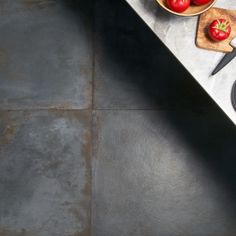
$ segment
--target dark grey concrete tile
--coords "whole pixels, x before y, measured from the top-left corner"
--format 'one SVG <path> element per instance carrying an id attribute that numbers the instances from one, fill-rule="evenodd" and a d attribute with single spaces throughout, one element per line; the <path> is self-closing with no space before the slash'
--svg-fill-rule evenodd
<path id="1" fill-rule="evenodd" d="M 90 235 L 91 171 L 90 164 L 90 145 L 91 141 L 90 128 L 90 115 L 88 112 L 68 111 L 59 111 L 19 112 L 0 112 L 0 227 L 0 235 L 9 236 L 50 236 L 54 235 L 61 236 L 86 236 Z"/>
<path id="2" fill-rule="evenodd" d="M 235 144 L 236 134 L 234 125 L 229 122 L 221 112 L 180 112 L 128 111 L 97 111 L 94 118 L 96 134 L 93 171 L 93 236 L 100 236 L 189 236 L 236 236 L 236 161 L 235 157 L 236 149 Z"/>
<path id="3" fill-rule="evenodd" d="M 39 108 L 88 108 L 91 104 L 92 50 L 92 37 L 91 26 L 93 19 L 92 4 L 92 0 L 84 0 L 80 1 L 72 0 L 67 1 L 63 0 L 2 0 L 0 3 L 0 76 L 0 109 Z"/>
<path id="4" fill-rule="evenodd" d="M 123 1 L 117 1 L 102 0 L 97 1 L 95 14 L 96 42 L 95 79 L 95 108 L 110 108 L 139 109 L 166 108 L 207 107 L 213 105 L 209 98 L 202 90 L 185 70 L 163 45 L 129 6 Z"/>

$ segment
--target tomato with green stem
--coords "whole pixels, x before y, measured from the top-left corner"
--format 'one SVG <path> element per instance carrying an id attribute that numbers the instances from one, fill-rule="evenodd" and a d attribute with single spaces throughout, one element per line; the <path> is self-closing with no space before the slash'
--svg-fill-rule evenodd
<path id="1" fill-rule="evenodd" d="M 209 36 L 210 36 L 212 40 L 217 41 L 221 41 L 226 39 L 230 36 L 231 30 L 230 22 L 228 20 L 224 19 L 216 19 L 218 20 L 214 20 L 210 25 L 208 29 Z"/>

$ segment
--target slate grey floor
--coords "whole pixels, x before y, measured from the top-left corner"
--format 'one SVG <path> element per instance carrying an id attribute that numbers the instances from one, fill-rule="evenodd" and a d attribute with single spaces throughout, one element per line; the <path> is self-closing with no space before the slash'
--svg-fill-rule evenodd
<path id="1" fill-rule="evenodd" d="M 53 108 L 76 109 L 85 109 L 91 106 L 92 57 L 93 53 L 91 24 L 93 19 L 91 1 L 82 2 L 74 1 L 38 0 L 1 0 L 0 31 L 1 31 L 0 44 L 0 74 L 1 80 L 0 85 L 0 94 L 1 108 L 6 109 L 32 109 Z"/>
<path id="2" fill-rule="evenodd" d="M 76 235 L 76 232 L 80 235 L 88 233 L 90 229 L 90 201 L 91 197 L 90 190 L 91 181 L 90 174 L 90 153 L 89 149 L 91 140 L 90 133 L 90 116 L 88 112 L 84 111 L 13 111 L 11 112 L 0 112 L 1 148 L 0 155 L 1 159 L 0 172 L 0 188 L 1 196 L 0 207 L 1 211 L 0 220 L 0 235 L 18 235 L 12 232 L 19 232 L 19 235 L 58 235 Z"/>
<path id="3" fill-rule="evenodd" d="M 0 180 L 0 236 L 138 236 L 236 236 L 236 148 L 235 144 L 236 136 L 235 127 L 194 81 L 184 69 L 127 5 L 124 1 L 92 0 L 1 0 L 0 5 Z"/>

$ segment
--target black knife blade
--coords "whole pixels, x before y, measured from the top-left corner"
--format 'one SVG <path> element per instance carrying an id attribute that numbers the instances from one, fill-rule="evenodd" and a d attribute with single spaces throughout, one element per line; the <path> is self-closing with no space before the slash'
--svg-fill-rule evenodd
<path id="1" fill-rule="evenodd" d="M 231 52 L 226 54 L 219 63 L 212 73 L 212 75 L 214 75 L 218 72 L 223 68 L 231 61 L 236 57 L 236 48 L 233 48 L 235 49 Z"/>

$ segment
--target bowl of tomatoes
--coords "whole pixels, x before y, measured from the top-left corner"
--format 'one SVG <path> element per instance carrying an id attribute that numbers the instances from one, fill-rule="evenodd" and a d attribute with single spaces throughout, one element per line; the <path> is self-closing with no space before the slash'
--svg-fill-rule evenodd
<path id="1" fill-rule="evenodd" d="M 156 0 L 157 2 L 162 8 L 170 13 L 181 16 L 194 16 L 199 15 L 211 8 L 215 3 L 218 0 Z"/>

